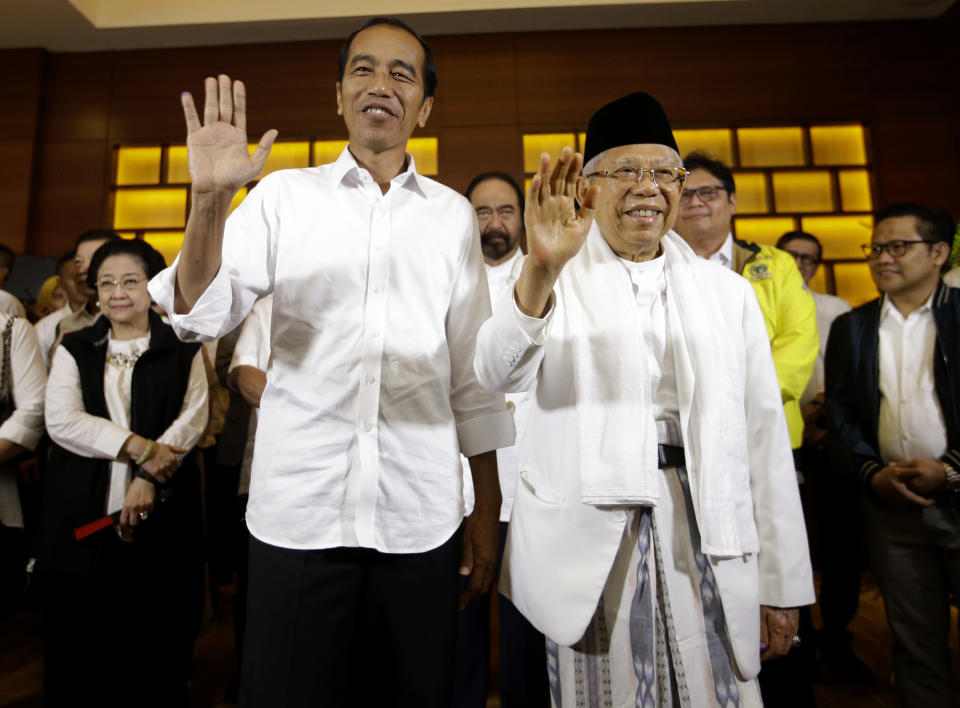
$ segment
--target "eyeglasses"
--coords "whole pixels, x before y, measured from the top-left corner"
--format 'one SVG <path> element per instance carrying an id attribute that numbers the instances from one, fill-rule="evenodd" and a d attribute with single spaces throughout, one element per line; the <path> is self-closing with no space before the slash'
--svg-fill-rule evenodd
<path id="1" fill-rule="evenodd" d="M 118 286 L 128 292 L 137 289 L 139 285 L 148 279 L 144 277 L 128 277 L 120 281 L 114 279 L 104 278 L 97 281 L 97 288 L 101 291 L 110 291 L 115 290 Z"/>
<path id="2" fill-rule="evenodd" d="M 712 201 L 716 199 L 721 191 L 726 192 L 726 188 L 720 185 L 708 185 L 697 188 L 692 188 L 684 189 L 680 196 L 679 201 L 681 205 L 685 205 L 689 203 L 694 195 L 698 196 L 701 201 L 706 202 Z"/>
<path id="3" fill-rule="evenodd" d="M 932 244 L 938 242 L 933 240 L 919 239 L 921 240 L 892 240 L 885 243 L 867 244 L 862 244 L 861 247 L 865 257 L 870 260 L 878 259 L 885 250 L 893 258 L 902 257 L 910 247 L 915 244 L 922 243 Z"/>
<path id="4" fill-rule="evenodd" d="M 797 252 L 785 249 L 781 249 L 790 255 L 800 264 L 807 266 L 814 265 L 820 263 L 820 259 L 817 257 L 809 254 Z"/>
<path id="5" fill-rule="evenodd" d="M 678 186 L 682 186 L 687 177 L 688 173 L 683 167 L 663 167 L 653 168 L 629 167 L 623 166 L 612 172 L 608 170 L 604 170 L 585 175 L 589 178 L 598 177 L 611 178 L 623 183 L 642 183 L 644 175 L 649 175 L 654 186 L 660 188 L 672 189 Z"/>

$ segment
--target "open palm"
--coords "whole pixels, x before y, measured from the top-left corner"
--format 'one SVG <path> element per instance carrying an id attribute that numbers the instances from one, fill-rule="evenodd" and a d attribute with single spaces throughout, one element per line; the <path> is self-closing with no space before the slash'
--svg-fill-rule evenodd
<path id="1" fill-rule="evenodd" d="M 246 104 L 245 87 L 241 81 L 232 82 L 228 76 L 222 74 L 216 79 L 209 77 L 205 80 L 204 116 L 202 125 L 190 92 L 184 92 L 181 97 L 187 129 L 188 162 L 194 193 L 217 192 L 235 193 L 245 184 L 260 174 L 277 134 L 277 130 L 269 130 L 262 136 L 254 153 L 249 155 L 246 128 Z"/>
<path id="2" fill-rule="evenodd" d="M 592 187 L 585 192 L 580 209 L 576 209 L 577 183 L 582 163 L 582 156 L 565 147 L 551 172 L 549 155 L 541 155 L 539 172 L 533 177 L 528 191 L 525 209 L 525 224 L 527 237 L 528 255 L 539 266 L 557 272 L 577 253 L 584 243 L 592 223 L 599 193 L 598 188 Z"/>

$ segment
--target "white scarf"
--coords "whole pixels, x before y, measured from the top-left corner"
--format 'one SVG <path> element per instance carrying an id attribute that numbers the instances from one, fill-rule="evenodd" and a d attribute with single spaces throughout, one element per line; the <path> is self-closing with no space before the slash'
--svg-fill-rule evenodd
<path id="1" fill-rule="evenodd" d="M 565 267 L 558 284 L 565 320 L 564 330 L 570 338 L 577 411 L 569 433 L 579 436 L 579 458 L 565 461 L 580 478 L 581 502 L 597 506 L 657 505 L 659 501 L 657 438 L 645 352 L 640 328 L 630 325 L 634 305 L 632 292 L 625 285 L 622 265 L 594 223 L 583 248 Z M 697 271 L 705 265 L 682 239 L 671 231 L 661 240 L 666 259 L 664 272 L 671 341 L 678 361 L 688 362 L 693 374 L 693 397 L 683 441 L 704 553 L 729 557 L 758 550 L 754 525 L 738 523 L 737 510 L 740 495 L 750 492 L 743 382 L 727 328 L 714 291 L 705 286 Z"/>

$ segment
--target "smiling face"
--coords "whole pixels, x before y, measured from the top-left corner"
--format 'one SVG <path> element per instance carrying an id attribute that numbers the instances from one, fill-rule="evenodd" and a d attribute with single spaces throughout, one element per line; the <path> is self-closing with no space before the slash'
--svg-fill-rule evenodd
<path id="1" fill-rule="evenodd" d="M 949 254 L 949 247 L 943 241 L 934 244 L 916 243 L 909 246 L 902 256 L 895 258 L 885 251 L 877 258 L 868 261 L 871 274 L 878 290 L 895 298 L 917 294 L 923 296 L 933 291 L 941 275 L 941 269 Z M 917 231 L 917 220 L 915 216 L 899 216 L 885 219 L 876 224 L 872 240 L 872 244 L 881 244 L 893 241 L 915 241 L 925 238 Z"/>
<path id="2" fill-rule="evenodd" d="M 98 294 L 101 310 L 113 325 L 123 325 L 144 328 L 148 326 L 148 313 L 151 303 L 151 298 L 147 289 L 148 280 L 143 263 L 139 258 L 125 254 L 117 254 L 104 259 L 97 273 Z M 115 286 L 114 281 L 121 283 Z"/>
<path id="3" fill-rule="evenodd" d="M 358 33 L 351 43 L 342 81 L 336 84 L 338 114 L 344 117 L 352 147 L 378 154 L 397 149 L 405 150 L 406 143 L 417 125 L 424 127 L 433 103 L 432 97 L 424 99 L 423 70 L 425 54 L 418 40 L 406 31 L 390 25 L 376 25 Z"/>
<path id="4" fill-rule="evenodd" d="M 602 235 L 617 255 L 635 261 L 646 260 L 655 256 L 661 239 L 673 226 L 676 219 L 681 186 L 678 181 L 669 187 L 659 187 L 654 184 L 649 174 L 645 173 L 641 182 L 600 177 L 581 180 L 579 186 L 581 203 L 589 183 L 600 185 L 600 196 L 595 218 Z M 590 173 L 606 171 L 610 174 L 621 168 L 639 168 L 678 167 L 682 164 L 676 152 L 667 146 L 656 144 L 634 144 L 608 149 L 589 169 Z"/>
<path id="5" fill-rule="evenodd" d="M 484 259 L 490 266 L 504 262 L 512 256 L 518 248 L 523 228 L 523 219 L 515 190 L 507 183 L 499 179 L 491 178 L 476 185 L 470 195 L 470 200 L 477 213 Z"/>
<path id="6" fill-rule="evenodd" d="M 703 169 L 693 169 L 689 175 L 684 186 L 685 190 L 694 190 L 706 186 L 713 186 L 720 189 L 714 199 L 706 201 L 697 195 L 692 196 L 689 202 L 680 208 L 675 230 L 700 254 L 708 256 L 721 247 L 730 231 L 731 222 L 736 210 L 736 194 L 730 194 L 724 189 L 720 180 L 708 171 Z"/>

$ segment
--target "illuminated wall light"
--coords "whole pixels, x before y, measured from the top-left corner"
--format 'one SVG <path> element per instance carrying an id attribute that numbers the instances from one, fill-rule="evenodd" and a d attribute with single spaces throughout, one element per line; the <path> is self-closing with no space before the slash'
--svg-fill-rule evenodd
<path id="1" fill-rule="evenodd" d="M 163 228 L 185 228 L 187 195 L 187 188 L 157 188 L 151 189 L 117 190 L 115 194 L 113 228 L 120 229 Z"/>
<path id="2" fill-rule="evenodd" d="M 737 202 L 736 209 L 738 214 L 762 214 L 770 211 L 766 177 L 763 173 L 749 172 L 739 172 L 734 174 Z M 721 198 L 726 198 L 727 194 L 723 194 Z"/>
<path id="3" fill-rule="evenodd" d="M 775 206 L 777 212 L 830 212 L 835 209 L 830 172 L 774 172 L 772 177 Z"/>
<path id="4" fill-rule="evenodd" d="M 163 255 L 167 265 L 171 265 L 180 251 L 181 250 L 184 237 L 184 231 L 162 231 L 158 232 L 149 232 L 144 234 L 143 240 L 152 246 Z"/>
<path id="5" fill-rule="evenodd" d="M 313 156 L 312 165 L 317 165 L 328 164 L 336 161 L 348 143 L 346 140 L 327 140 L 323 141 L 315 141 L 313 144 Z"/>
<path id="6" fill-rule="evenodd" d="M 578 144 L 577 149 L 581 154 L 585 151 L 586 134 L 585 132 L 581 132 L 577 134 Z"/>
<path id="7" fill-rule="evenodd" d="M 243 187 L 235 194 L 232 200 L 229 208 L 228 215 L 241 203 L 248 193 L 248 189 L 245 187 Z"/>
<path id="8" fill-rule="evenodd" d="M 786 232 L 796 230 L 797 226 L 795 218 L 789 217 L 762 217 L 760 218 L 735 218 L 734 223 L 735 232 L 738 239 L 764 244 L 775 245 L 778 239 Z"/>
<path id="9" fill-rule="evenodd" d="M 803 130 L 799 127 L 785 127 L 783 128 L 741 128 L 737 130 L 741 167 L 753 167 L 800 166 L 806 164 L 803 148 Z"/>
<path id="10" fill-rule="evenodd" d="M 254 179 L 260 179 L 273 172 L 281 169 L 300 168 L 308 167 L 310 162 L 310 143 L 306 141 L 300 142 L 274 142 L 261 174 Z M 251 154 L 256 149 L 257 145 L 252 143 L 247 146 Z"/>
<path id="11" fill-rule="evenodd" d="M 691 130 L 677 130 L 673 131 L 682 158 L 694 150 L 704 152 L 722 161 L 729 166 L 735 164 L 732 142 L 732 131 L 725 129 L 695 129 Z"/>
<path id="12" fill-rule="evenodd" d="M 840 170 L 838 176 L 842 207 L 843 211 L 855 211 L 868 212 L 873 210 L 869 172 L 865 170 Z"/>
<path id="13" fill-rule="evenodd" d="M 167 147 L 167 183 L 174 184 L 191 182 L 188 164 L 188 155 L 186 145 L 177 145 Z"/>
<path id="14" fill-rule="evenodd" d="M 410 138 L 407 143 L 407 150 L 414 159 L 418 173 L 429 176 L 434 176 L 438 174 L 438 139 L 435 137 Z"/>
<path id="15" fill-rule="evenodd" d="M 125 185 L 158 184 L 160 175 L 161 149 L 158 145 L 148 147 L 119 147 L 117 153 L 117 162 L 116 185 Z"/>
<path id="16" fill-rule="evenodd" d="M 837 295 L 845 300 L 855 307 L 878 297 L 878 292 L 870 274 L 868 264 L 864 263 L 837 263 L 833 265 Z"/>
<path id="17" fill-rule="evenodd" d="M 814 126 L 810 128 L 811 151 L 814 165 L 867 165 L 865 143 L 863 126 L 857 125 L 848 125 L 846 126 Z"/>
<path id="18" fill-rule="evenodd" d="M 524 172 L 529 173 L 536 173 L 539 168 L 540 154 L 546 152 L 551 156 L 551 163 L 555 162 L 561 153 L 564 147 L 576 148 L 575 133 L 557 133 L 555 134 L 527 134 L 523 136 Z"/>
<path id="19" fill-rule="evenodd" d="M 822 243 L 825 259 L 831 260 L 840 259 L 863 259 L 861 244 L 870 242 L 873 228 L 873 220 L 871 215 L 846 215 L 842 216 L 827 216 L 805 217 L 801 218 L 801 228 L 817 237 Z"/>

